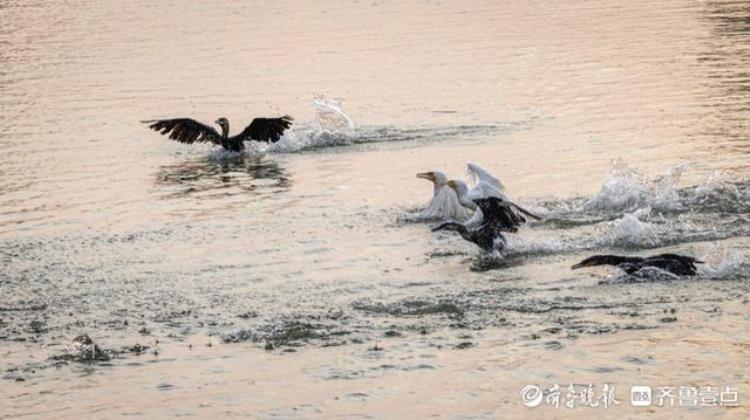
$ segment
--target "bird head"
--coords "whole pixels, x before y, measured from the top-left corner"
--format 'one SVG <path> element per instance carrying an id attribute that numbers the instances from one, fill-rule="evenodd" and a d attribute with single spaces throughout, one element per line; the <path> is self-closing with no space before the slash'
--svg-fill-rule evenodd
<path id="1" fill-rule="evenodd" d="M 435 179 L 434 172 L 424 172 L 422 173 L 417 173 L 416 176 L 418 178 L 426 179 L 432 181 L 433 183 Z"/>
<path id="2" fill-rule="evenodd" d="M 432 182 L 437 186 L 441 186 L 445 185 L 447 181 L 447 177 L 441 172 L 435 171 L 431 171 L 429 172 L 417 173 L 417 178 L 427 179 Z"/>
<path id="3" fill-rule="evenodd" d="M 218 126 L 224 127 L 228 125 L 228 120 L 222 116 L 215 121 L 215 124 L 220 125 Z"/>
<path id="4" fill-rule="evenodd" d="M 456 193 L 460 196 L 467 193 L 468 189 L 467 185 L 462 181 L 458 180 L 450 180 L 446 182 L 446 185 L 453 189 Z"/>
<path id="5" fill-rule="evenodd" d="M 603 265 L 616 265 L 618 261 L 615 261 L 606 255 L 595 255 L 585 259 L 579 263 L 572 266 L 571 267 L 572 270 L 588 267 Z"/>

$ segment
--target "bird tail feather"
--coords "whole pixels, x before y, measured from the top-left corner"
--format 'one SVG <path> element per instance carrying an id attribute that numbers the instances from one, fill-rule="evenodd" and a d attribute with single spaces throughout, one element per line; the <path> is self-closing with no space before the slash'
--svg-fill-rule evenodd
<path id="1" fill-rule="evenodd" d="M 539 216 L 514 203 L 510 202 L 517 210 L 526 215 L 536 220 L 541 220 L 543 219 Z"/>

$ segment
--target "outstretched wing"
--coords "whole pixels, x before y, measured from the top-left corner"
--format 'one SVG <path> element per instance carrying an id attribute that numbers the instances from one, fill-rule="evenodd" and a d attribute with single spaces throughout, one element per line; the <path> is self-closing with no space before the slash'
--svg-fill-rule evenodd
<path id="1" fill-rule="evenodd" d="M 469 162 L 467 165 L 467 171 L 474 179 L 476 183 L 483 181 L 487 183 L 502 192 L 504 189 L 504 187 L 500 180 L 493 175 L 487 170 L 480 165 L 474 162 Z"/>
<path id="2" fill-rule="evenodd" d="M 512 203 L 495 197 L 487 197 L 489 198 L 478 199 L 474 201 L 482 212 L 483 218 L 483 225 L 487 225 L 499 230 L 513 232 L 517 231 L 519 226 L 526 222 L 525 218 L 516 212 L 513 207 Z"/>
<path id="3" fill-rule="evenodd" d="M 155 120 L 144 121 L 142 122 L 149 124 L 149 128 L 164 135 L 168 135 L 170 139 L 180 142 L 190 144 L 197 142 L 209 142 L 217 144 L 221 144 L 221 136 L 215 129 L 189 118 L 179 118 L 175 119 Z"/>
<path id="4" fill-rule="evenodd" d="M 239 134 L 233 138 L 245 141 L 255 140 L 275 143 L 279 140 L 285 130 L 291 126 L 293 119 L 291 116 L 287 115 L 279 118 L 256 118 Z"/>
<path id="5" fill-rule="evenodd" d="M 479 180 L 474 187 L 471 188 L 468 192 L 468 197 L 472 200 L 485 198 L 492 197 L 496 197 L 506 201 L 510 201 L 506 194 L 489 183 L 481 180 Z"/>

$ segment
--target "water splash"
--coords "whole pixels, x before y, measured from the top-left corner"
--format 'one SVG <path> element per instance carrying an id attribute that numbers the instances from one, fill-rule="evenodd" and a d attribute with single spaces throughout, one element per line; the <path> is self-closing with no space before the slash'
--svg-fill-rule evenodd
<path id="1" fill-rule="evenodd" d="M 698 266 L 698 272 L 701 277 L 712 279 L 724 279 L 732 277 L 742 273 L 744 263 L 746 259 L 745 254 L 738 250 L 727 251 L 714 244 L 708 244 L 699 258 L 706 262 Z"/>
<path id="2" fill-rule="evenodd" d="M 750 188 L 746 182 L 737 183 L 732 181 L 723 173 L 719 171 L 715 171 L 702 183 L 696 187 L 685 191 L 683 201 L 692 208 L 696 208 L 705 211 L 713 211 L 729 213 L 745 213 L 750 212 Z"/>
<path id="3" fill-rule="evenodd" d="M 252 153 L 295 153 L 303 150 L 324 147 L 348 145 L 352 144 L 357 133 L 356 126 L 350 117 L 344 112 L 341 100 L 318 95 L 313 99 L 314 120 L 309 128 L 290 129 L 286 130 L 278 142 L 268 145 L 254 142 L 252 146 Z"/>
<path id="4" fill-rule="evenodd" d="M 346 113 L 343 110 L 343 105 L 341 99 L 328 98 L 319 94 L 313 101 L 313 106 L 316 114 L 316 118 L 315 122 L 318 133 L 326 133 L 336 135 L 340 135 L 353 136 L 356 132 L 356 126 Z"/>
<path id="5" fill-rule="evenodd" d="M 622 218 L 605 224 L 604 231 L 602 235 L 595 241 L 595 245 L 602 246 L 609 246 L 626 248 L 653 247 L 657 246 L 660 242 L 660 233 L 654 225 L 648 222 L 652 209 L 648 207 L 634 212 L 625 214 Z"/>
<path id="6" fill-rule="evenodd" d="M 612 163 L 612 169 L 599 190 L 589 198 L 549 199 L 535 203 L 535 211 L 544 215 L 544 220 L 534 225 L 536 229 L 555 229 L 563 232 L 571 229 L 595 226 L 602 232 L 602 223 L 609 227 L 600 234 L 608 236 L 598 243 L 604 246 L 643 246 L 652 247 L 677 242 L 718 239 L 749 234 L 750 227 L 747 223 L 747 215 L 750 211 L 750 184 L 746 181 L 733 181 L 721 172 L 714 172 L 704 181 L 696 186 L 680 187 L 680 180 L 687 167 L 687 163 L 668 168 L 661 176 L 651 177 L 640 174 L 619 158 Z M 643 214 L 634 219 L 623 214 Z"/>
<path id="7" fill-rule="evenodd" d="M 277 142 L 264 147 L 260 146 L 257 150 L 261 153 L 292 153 L 302 151 L 308 144 L 304 138 L 299 138 L 294 130 L 290 128 L 285 131 Z M 254 145 L 259 145 L 258 143 L 254 143 Z"/>
<path id="8" fill-rule="evenodd" d="M 693 199 L 699 201 L 703 201 L 714 198 L 717 195 L 727 195 L 732 198 L 737 199 L 741 199 L 741 194 L 739 188 L 735 185 L 731 184 L 722 172 L 717 170 L 712 173 L 705 181 L 694 189 L 693 194 Z"/>
<path id="9" fill-rule="evenodd" d="M 522 231 L 519 235 L 507 235 L 507 247 L 505 251 L 506 255 L 544 255 L 598 249 L 605 247 L 632 249 L 653 248 L 662 245 L 670 240 L 663 233 L 670 228 L 662 229 L 660 225 L 651 222 L 651 209 L 647 208 L 625 214 L 616 220 L 602 223 L 596 226 L 595 230 L 587 232 L 578 230 L 568 233 L 561 232 L 555 235 L 551 235 L 547 232 L 537 232 L 533 237 Z"/>
<path id="10" fill-rule="evenodd" d="M 602 185 L 600 191 L 592 196 L 582 207 L 586 210 L 614 209 L 618 210 L 631 208 L 638 203 L 645 194 L 645 190 L 644 185 L 633 169 L 626 165 L 622 158 L 612 162 L 612 166 L 610 170 L 609 176 Z"/>
<path id="11" fill-rule="evenodd" d="M 662 175 L 652 179 L 643 176 L 636 171 L 620 158 L 613 161 L 608 178 L 604 182 L 599 192 L 593 195 L 583 206 L 583 210 L 590 211 L 631 211 L 648 206 L 661 211 L 675 211 L 683 208 L 678 191 L 679 182 L 689 164 L 685 163 L 670 168 Z"/>
<path id="12" fill-rule="evenodd" d="M 506 235 L 506 248 L 503 253 L 507 256 L 514 255 L 542 255 L 581 249 L 583 245 L 574 241 L 569 238 L 539 237 L 526 237 L 523 234 L 519 235 Z"/>
<path id="13" fill-rule="evenodd" d="M 642 283 L 679 280 L 681 277 L 668 271 L 655 267 L 644 267 L 631 274 L 628 274 L 620 270 L 618 270 L 607 279 L 600 281 L 600 284 L 623 283 Z"/>
<path id="14" fill-rule="evenodd" d="M 282 138 L 275 144 L 256 143 L 250 147 L 248 153 L 288 153 L 342 146 L 422 140 L 439 141 L 464 136 L 495 134 L 499 131 L 510 132 L 525 129 L 531 120 L 515 121 L 500 125 L 425 126 L 419 127 L 371 126 L 359 126 L 345 113 L 341 100 L 318 96 L 312 102 L 315 118 L 309 125 L 295 125 L 294 129 L 287 130 Z"/>
<path id="15" fill-rule="evenodd" d="M 113 358 L 114 354 L 112 350 L 102 348 L 96 343 L 91 340 L 86 334 L 75 338 L 70 345 L 66 345 L 66 352 L 61 355 L 55 355 L 51 356 L 51 359 L 65 362 L 72 361 L 83 363 L 93 363 L 97 362 L 108 361 Z"/>

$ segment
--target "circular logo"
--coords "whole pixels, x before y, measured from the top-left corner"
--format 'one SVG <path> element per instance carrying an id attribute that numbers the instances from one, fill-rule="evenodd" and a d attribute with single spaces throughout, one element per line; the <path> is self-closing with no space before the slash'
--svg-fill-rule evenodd
<path id="1" fill-rule="evenodd" d="M 530 407 L 536 407 L 540 405 L 542 401 L 543 397 L 543 393 L 541 388 L 537 385 L 526 385 L 521 389 L 520 393 L 521 401 L 525 406 Z"/>

